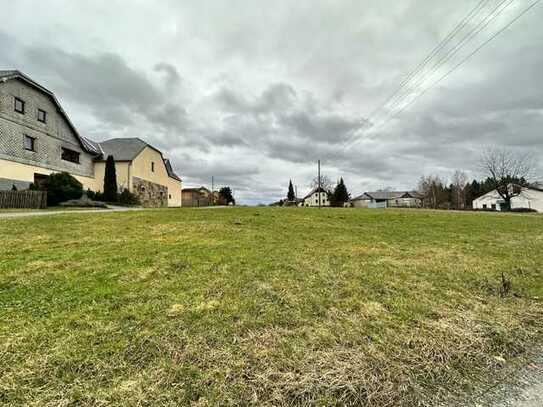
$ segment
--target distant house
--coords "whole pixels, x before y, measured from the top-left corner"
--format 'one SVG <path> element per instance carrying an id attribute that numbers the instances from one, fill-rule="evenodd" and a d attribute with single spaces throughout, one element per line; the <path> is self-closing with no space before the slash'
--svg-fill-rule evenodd
<path id="1" fill-rule="evenodd" d="M 105 163 L 108 155 L 112 155 L 115 161 L 117 180 L 120 192 L 125 188 L 136 195 L 144 206 L 160 207 L 181 205 L 181 180 L 174 172 L 170 161 L 164 158 L 163 153 L 139 138 L 112 139 L 98 143 L 81 135 L 73 124 L 55 96 L 52 92 L 19 71 L 0 71 L 0 190 L 16 188 L 20 190 L 29 188 L 30 184 L 40 184 L 51 174 L 59 172 L 67 172 L 77 179 L 84 188 L 99 192 L 103 190 Z"/>
<path id="2" fill-rule="evenodd" d="M 358 208 L 368 208 L 369 204 L 372 199 L 372 198 L 365 193 L 351 199 L 350 201 L 351 207 Z"/>
<path id="3" fill-rule="evenodd" d="M 422 206 L 422 199 L 418 193 L 413 191 L 378 191 L 374 192 L 367 192 L 350 200 L 351 206 L 357 208 L 417 208 Z"/>
<path id="4" fill-rule="evenodd" d="M 301 206 L 308 207 L 319 207 L 319 195 L 320 197 L 320 206 L 330 206 L 329 196 L 329 192 L 325 190 L 326 189 L 322 188 L 315 188 L 308 194 L 304 197 L 301 203 Z"/>
<path id="5" fill-rule="evenodd" d="M 213 203 L 215 197 L 219 197 L 217 193 L 213 193 L 208 189 L 203 186 L 198 188 L 186 188 L 182 190 L 182 205 L 189 207 L 201 207 L 208 206 Z"/>
<path id="6" fill-rule="evenodd" d="M 519 195 L 515 196 L 511 199 L 511 209 L 527 208 L 535 210 L 539 212 L 543 212 L 543 185 L 539 184 L 526 187 L 522 187 L 518 186 L 519 190 Z M 507 210 L 505 202 L 496 190 L 493 190 L 479 197 L 473 201 L 473 209 L 484 209 L 500 211 Z"/>

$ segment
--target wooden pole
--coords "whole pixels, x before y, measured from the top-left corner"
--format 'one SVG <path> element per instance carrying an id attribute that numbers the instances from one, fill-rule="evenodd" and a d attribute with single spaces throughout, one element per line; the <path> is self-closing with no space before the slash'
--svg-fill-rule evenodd
<path id="1" fill-rule="evenodd" d="M 320 209 L 321 207 L 321 191 L 320 193 L 321 187 L 321 177 L 320 164 L 320 160 L 318 160 L 318 191 L 317 189 L 318 197 L 318 205 Z"/>

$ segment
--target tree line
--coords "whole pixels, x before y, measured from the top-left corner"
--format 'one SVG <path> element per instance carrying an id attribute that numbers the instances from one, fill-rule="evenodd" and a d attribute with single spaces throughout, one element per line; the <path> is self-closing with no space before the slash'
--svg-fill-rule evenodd
<path id="1" fill-rule="evenodd" d="M 465 172 L 459 170 L 455 172 L 449 181 L 437 175 L 422 176 L 419 181 L 415 192 L 419 195 L 423 207 L 435 209 L 472 209 L 474 199 L 494 190 L 500 196 L 503 202 L 501 205 L 502 211 L 511 208 L 511 200 L 520 194 L 523 187 L 529 186 L 535 177 L 537 166 L 531 156 L 519 154 L 511 150 L 501 149 L 491 149 L 484 152 L 479 161 L 479 165 L 482 178 L 470 180 Z M 350 201 L 351 197 L 342 177 L 334 185 L 326 175 L 312 179 L 310 186 L 314 191 L 319 187 L 328 192 L 328 197 L 332 206 L 341 206 Z M 297 198 L 291 181 L 290 181 L 286 200 L 282 200 L 272 205 L 297 205 Z"/>
<path id="2" fill-rule="evenodd" d="M 436 209 L 471 209 L 475 199 L 491 191 L 496 191 L 503 201 L 502 210 L 511 209 L 511 200 L 520 194 L 523 187 L 530 186 L 530 181 L 535 178 L 536 168 L 535 162 L 530 155 L 522 155 L 506 149 L 492 149 L 487 151 L 481 156 L 479 166 L 481 171 L 486 177 L 481 180 L 474 179 L 470 183 L 467 176 L 463 171 L 456 171 L 448 184 L 438 176 L 424 176 L 419 180 L 418 191 L 422 197 L 424 207 Z"/>

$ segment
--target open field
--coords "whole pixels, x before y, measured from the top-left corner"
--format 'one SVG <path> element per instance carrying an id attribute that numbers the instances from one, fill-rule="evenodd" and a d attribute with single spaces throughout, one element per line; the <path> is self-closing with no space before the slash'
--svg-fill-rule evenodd
<path id="1" fill-rule="evenodd" d="M 94 214 L 71 214 L 0 221 L 0 404 L 59 405 L 213 405 L 220 404 L 289 405 L 293 404 L 399 406 L 426 405 L 478 392 L 520 363 L 534 345 L 543 343 L 543 216 L 395 210 L 228 208 L 211 210 L 183 209 Z M 512 282 L 512 292 L 500 296 L 501 272 Z"/>

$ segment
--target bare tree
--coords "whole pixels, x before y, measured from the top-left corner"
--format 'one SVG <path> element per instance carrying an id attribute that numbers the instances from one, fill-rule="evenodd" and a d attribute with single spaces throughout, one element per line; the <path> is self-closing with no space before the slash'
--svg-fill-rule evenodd
<path id="1" fill-rule="evenodd" d="M 440 178 L 439 176 L 424 176 L 419 180 L 418 191 L 423 197 L 423 206 L 427 208 L 431 208 L 435 209 L 443 207 L 447 200 L 445 184 Z"/>
<path id="2" fill-rule="evenodd" d="M 333 191 L 334 187 L 334 183 L 330 180 L 330 178 L 325 175 L 321 174 L 320 179 L 320 185 L 324 190 L 329 192 Z M 310 185 L 311 189 L 316 189 L 319 185 L 319 179 L 320 178 L 316 177 L 312 180 Z"/>
<path id="3" fill-rule="evenodd" d="M 484 171 L 491 183 L 505 203 L 505 207 L 510 208 L 511 204 L 511 199 L 521 193 L 521 187 L 526 185 L 531 181 L 535 174 L 536 165 L 532 157 L 528 154 L 518 154 L 510 150 L 502 149 L 489 149 L 482 155 L 480 164 L 482 171 Z"/>
<path id="4" fill-rule="evenodd" d="M 466 186 L 468 183 L 468 177 L 464 172 L 457 170 L 453 175 L 451 185 L 451 192 L 452 204 L 454 208 L 459 209 L 464 209 L 466 205 Z"/>

